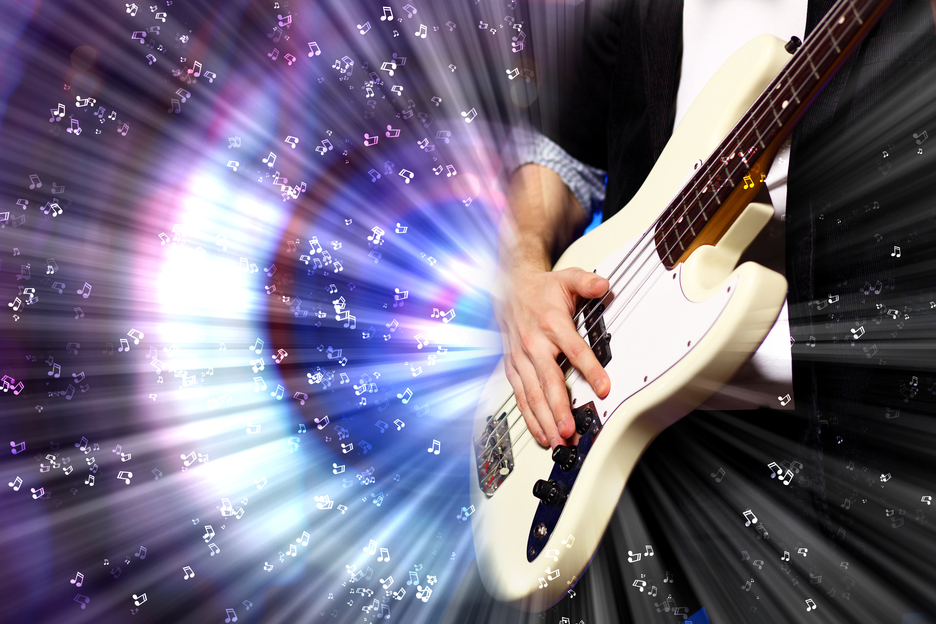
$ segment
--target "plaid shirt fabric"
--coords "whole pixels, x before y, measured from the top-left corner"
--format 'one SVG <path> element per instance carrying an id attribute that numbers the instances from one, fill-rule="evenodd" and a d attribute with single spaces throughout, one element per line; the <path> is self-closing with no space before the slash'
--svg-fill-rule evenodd
<path id="1" fill-rule="evenodd" d="M 511 174 L 522 165 L 531 163 L 546 167 L 557 173 L 589 215 L 601 211 L 605 198 L 607 172 L 582 163 L 570 155 L 557 144 L 537 131 L 524 128 L 514 128 L 508 139 L 508 146 L 503 155 L 506 171 Z"/>

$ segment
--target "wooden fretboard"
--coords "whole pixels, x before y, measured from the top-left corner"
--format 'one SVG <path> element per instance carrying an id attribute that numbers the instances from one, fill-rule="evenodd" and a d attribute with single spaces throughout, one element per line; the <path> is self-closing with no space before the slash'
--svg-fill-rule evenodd
<path id="1" fill-rule="evenodd" d="M 878 20 L 892 0 L 839 0 L 829 11 L 795 54 L 708 159 L 699 168 L 657 221 L 655 240 L 659 256 L 670 269 L 702 244 L 715 244 L 755 194 L 765 175 L 773 156 L 823 87 Z M 740 201 L 726 203 L 729 196 Z"/>

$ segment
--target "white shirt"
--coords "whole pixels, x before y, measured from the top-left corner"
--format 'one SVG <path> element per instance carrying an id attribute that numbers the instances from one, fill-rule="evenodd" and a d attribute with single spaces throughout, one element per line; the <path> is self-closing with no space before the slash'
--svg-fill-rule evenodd
<path id="1" fill-rule="evenodd" d="M 685 0 L 683 15 L 683 48 L 681 73 L 676 102 L 675 126 L 679 124 L 688 108 L 721 65 L 739 48 L 751 39 L 762 34 L 771 34 L 785 41 L 794 36 L 804 40 L 807 0 Z M 750 360 L 725 387 L 703 405 L 702 409 L 748 409 L 762 406 L 783 409 L 793 409 L 791 344 L 787 305 L 785 303 L 770 333 Z M 783 240 L 790 144 L 788 140 L 775 158 L 765 181 L 775 212 L 774 218 L 759 238 L 752 243 L 752 247 L 770 247 L 768 258 L 757 257 L 760 262 L 783 274 L 785 269 Z"/>

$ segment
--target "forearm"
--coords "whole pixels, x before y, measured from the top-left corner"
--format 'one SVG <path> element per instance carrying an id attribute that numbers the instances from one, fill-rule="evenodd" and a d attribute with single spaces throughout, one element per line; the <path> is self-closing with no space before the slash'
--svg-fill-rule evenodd
<path id="1" fill-rule="evenodd" d="M 553 263 L 567 246 L 581 234 L 588 221 L 588 217 L 579 202 L 557 173 L 550 169 L 536 164 L 526 164 L 518 169 L 511 178 L 508 193 L 508 208 L 502 217 L 499 227 L 499 252 L 501 265 L 509 269 L 522 267 L 549 270 Z"/>

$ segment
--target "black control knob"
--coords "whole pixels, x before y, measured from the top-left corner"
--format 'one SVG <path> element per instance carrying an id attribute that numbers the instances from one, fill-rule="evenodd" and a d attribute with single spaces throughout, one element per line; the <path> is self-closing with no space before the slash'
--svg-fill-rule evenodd
<path id="1" fill-rule="evenodd" d="M 563 504 L 568 494 L 566 486 L 553 480 L 544 480 L 540 479 L 534 484 L 533 491 L 534 496 L 541 500 L 543 504 L 559 507 Z"/>
<path id="2" fill-rule="evenodd" d="M 565 446 L 555 446 L 552 455 L 552 460 L 565 472 L 569 472 L 577 467 L 578 453 L 577 447 L 573 445 Z"/>
<path id="3" fill-rule="evenodd" d="M 576 430 L 580 435 L 584 435 L 591 427 L 595 420 L 595 414 L 593 410 L 589 408 L 577 408 L 572 410 L 574 421 L 576 426 Z"/>

